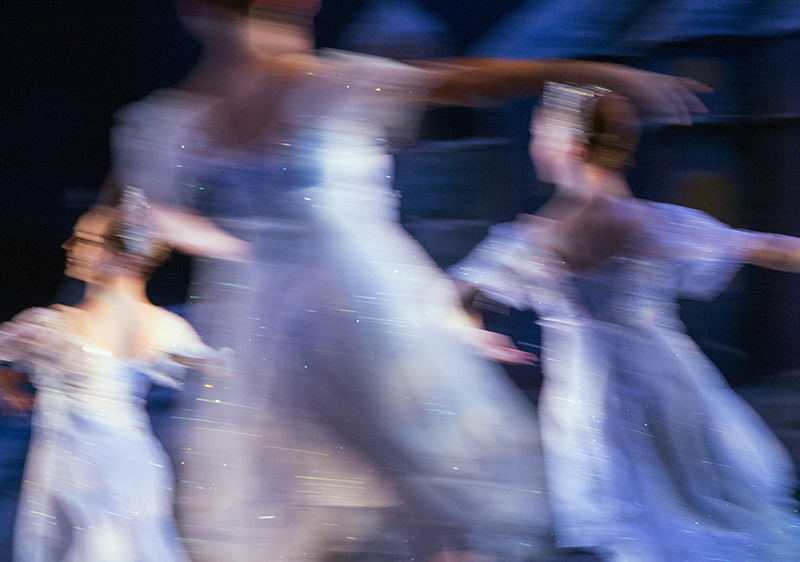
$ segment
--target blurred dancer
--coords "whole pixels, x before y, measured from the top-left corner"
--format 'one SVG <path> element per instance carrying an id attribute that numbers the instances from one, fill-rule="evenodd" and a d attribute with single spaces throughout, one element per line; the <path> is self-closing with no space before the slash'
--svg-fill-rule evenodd
<path id="1" fill-rule="evenodd" d="M 681 122 L 701 106 L 687 88 L 695 85 L 618 66 L 566 61 L 541 62 L 469 60 L 420 66 L 344 53 L 312 54 L 308 27 L 315 7 L 293 12 L 278 3 L 260 2 L 256 9 L 265 16 L 223 26 L 218 20 L 198 19 L 195 27 L 213 43 L 247 30 L 249 42 L 219 71 L 226 74 L 224 98 L 164 94 L 129 109 L 118 134 L 121 178 L 162 196 L 162 201 L 194 205 L 224 228 L 251 243 L 252 261 L 232 265 L 200 262 L 196 276 L 193 317 L 210 344 L 237 349 L 239 377 L 223 385 L 203 385 L 194 403 L 181 497 L 183 520 L 197 558 L 227 556 L 241 560 L 318 559 L 337 547 L 383 550 L 386 556 L 407 556 L 409 550 L 422 559 L 441 551 L 465 549 L 484 552 L 507 562 L 544 552 L 550 524 L 543 488 L 537 428 L 525 399 L 489 363 L 469 353 L 473 330 L 450 283 L 397 222 L 397 197 L 391 189 L 391 144 L 412 139 L 419 105 L 430 102 L 483 103 L 502 96 L 535 94 L 546 77 L 581 77 L 623 87 L 653 112 Z M 382 517 L 396 519 L 414 530 L 395 539 L 379 524 Z"/>
<path id="2" fill-rule="evenodd" d="M 677 298 L 714 298 L 743 262 L 800 273 L 800 239 L 732 229 L 693 209 L 634 199 L 624 177 L 640 135 L 635 112 L 628 100 L 601 88 L 550 84 L 532 120 L 531 154 L 541 179 L 557 185 L 556 195 L 536 214 L 493 229 L 489 237 L 453 270 L 468 295 L 478 291 L 514 307 L 537 311 L 543 331 L 543 367 L 545 380 L 539 409 L 548 485 L 559 546 L 592 549 L 620 561 L 722 560 L 786 560 L 795 559 L 800 539 L 800 524 L 791 495 L 795 481 L 788 455 L 767 427 L 732 389 L 689 337 L 678 317 Z"/>
<path id="3" fill-rule="evenodd" d="M 66 275 L 87 282 L 86 295 L 78 305 L 27 309 L 0 327 L 0 358 L 30 376 L 36 390 L 33 436 L 25 468 L 25 477 L 15 528 L 14 559 L 21 562 L 65 560 L 187 560 L 178 540 L 172 514 L 173 476 L 169 461 L 150 430 L 143 399 L 151 383 L 179 387 L 185 366 L 222 367 L 222 356 L 204 345 L 185 320 L 149 303 L 144 293 L 147 279 L 168 253 L 168 247 L 155 238 L 147 203 L 138 192 L 128 191 L 120 208 L 94 207 L 75 224 L 73 236 L 63 245 L 68 254 Z"/>

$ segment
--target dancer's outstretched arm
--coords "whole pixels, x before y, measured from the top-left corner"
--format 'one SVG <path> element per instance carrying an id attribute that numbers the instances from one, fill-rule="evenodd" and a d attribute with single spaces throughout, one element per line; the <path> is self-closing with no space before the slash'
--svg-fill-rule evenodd
<path id="1" fill-rule="evenodd" d="M 436 85 L 425 93 L 421 101 L 430 103 L 456 105 L 481 105 L 491 100 L 532 97 L 542 92 L 546 81 L 566 83 L 592 84 L 613 90 L 630 99 L 636 106 L 642 117 L 673 124 L 691 124 L 691 115 L 707 113 L 707 109 L 694 92 L 709 93 L 711 88 L 695 80 L 641 70 L 619 64 L 560 59 L 544 60 L 485 58 L 454 58 L 428 61 L 406 61 L 409 65 L 430 71 L 435 77 L 432 81 Z M 326 75 L 330 63 L 321 57 L 307 57 L 299 58 L 256 53 L 254 57 L 259 63 L 251 65 L 251 69 L 286 83 L 306 79 L 310 75 Z"/>
<path id="2" fill-rule="evenodd" d="M 201 215 L 193 209 L 152 205 L 151 213 L 158 236 L 179 251 L 188 255 L 238 261 L 249 257 L 250 248 L 248 243 L 230 234 L 218 226 L 211 220 Z"/>
<path id="3" fill-rule="evenodd" d="M 800 238 L 781 234 L 753 232 L 751 236 L 751 246 L 748 252 L 747 263 L 771 269 L 794 273 L 800 273 Z"/>
<path id="4" fill-rule="evenodd" d="M 612 63 L 602 63 L 574 60 L 519 60 L 480 58 L 449 59 L 441 84 L 429 93 L 431 100 L 449 103 L 469 103 L 481 98 L 524 97 L 536 95 L 541 92 L 546 81 L 568 83 L 593 84 L 613 90 L 632 100 L 643 116 L 672 123 L 691 124 L 691 114 L 702 114 L 707 112 L 706 106 L 696 97 L 695 92 L 710 93 L 711 88 L 695 80 L 650 72 Z"/>
<path id="5" fill-rule="evenodd" d="M 472 284 L 457 280 L 453 280 L 461 298 L 461 304 L 472 321 L 474 327 L 466 337 L 466 343 L 479 355 L 490 360 L 510 365 L 530 365 L 538 363 L 539 359 L 536 354 L 519 349 L 511 338 L 507 335 L 492 331 L 486 329 L 480 312 L 474 304 L 481 296 L 480 289 Z"/>
<path id="6" fill-rule="evenodd" d="M 162 240 L 180 252 L 190 256 L 214 258 L 237 261 L 249 257 L 249 244 L 225 231 L 191 207 L 149 203 L 154 236 Z M 113 171 L 107 176 L 98 199 L 99 204 L 112 205 L 116 203 L 123 188 Z"/>

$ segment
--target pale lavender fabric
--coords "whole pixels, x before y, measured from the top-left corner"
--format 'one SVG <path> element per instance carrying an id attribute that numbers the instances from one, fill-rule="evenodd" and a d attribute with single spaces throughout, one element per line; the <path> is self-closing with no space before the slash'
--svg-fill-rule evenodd
<path id="1" fill-rule="evenodd" d="M 543 332 L 543 367 L 545 378 L 539 411 L 545 452 L 545 466 L 559 545 L 596 548 L 608 552 L 614 560 L 661 561 L 688 560 L 791 560 L 797 555 L 800 533 L 792 495 L 795 473 L 785 450 L 764 423 L 734 391 L 686 333 L 678 316 L 678 297 L 712 298 L 721 291 L 742 263 L 750 234 L 731 229 L 701 212 L 677 206 L 642 202 L 648 226 L 631 237 L 616 256 L 594 269 L 572 273 L 554 253 L 536 243 L 536 230 L 520 222 L 500 225 L 465 260 L 450 270 L 456 278 L 473 284 L 488 295 L 517 308 L 536 310 Z"/>

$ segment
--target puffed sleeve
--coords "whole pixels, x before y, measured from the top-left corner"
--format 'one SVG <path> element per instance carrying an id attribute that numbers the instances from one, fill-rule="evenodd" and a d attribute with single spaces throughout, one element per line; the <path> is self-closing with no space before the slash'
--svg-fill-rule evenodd
<path id="1" fill-rule="evenodd" d="M 752 233 L 732 228 L 703 212 L 693 209 L 670 205 L 657 205 L 658 211 L 654 229 L 651 233 L 653 244 L 660 256 L 671 261 L 675 267 L 675 281 L 680 297 L 702 300 L 712 299 L 722 292 L 743 264 L 752 245 Z"/>
<path id="2" fill-rule="evenodd" d="M 50 364 L 60 348 L 60 342 L 58 326 L 59 313 L 52 309 L 36 307 L 24 310 L 8 321 L 0 325 L 0 361 L 16 371 L 32 375 L 36 374 Z"/>
<path id="3" fill-rule="evenodd" d="M 211 373 L 223 373 L 231 371 L 232 353 L 228 349 L 217 350 L 203 343 L 201 339 L 189 322 L 174 314 L 165 311 L 159 329 L 151 342 L 152 358 L 141 366 L 141 370 L 156 384 L 176 388 L 180 387 L 187 369 L 193 369 Z"/>
<path id="4" fill-rule="evenodd" d="M 448 269 L 448 273 L 454 280 L 470 284 L 490 298 L 517 309 L 530 308 L 534 288 L 531 277 L 525 274 L 526 265 L 531 265 L 531 258 L 523 227 L 516 223 L 504 223 L 492 227 L 488 236 L 461 261 Z"/>

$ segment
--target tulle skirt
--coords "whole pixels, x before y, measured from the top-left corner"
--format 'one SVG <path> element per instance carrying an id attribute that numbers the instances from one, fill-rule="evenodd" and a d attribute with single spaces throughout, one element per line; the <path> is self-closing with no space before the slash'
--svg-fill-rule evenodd
<path id="1" fill-rule="evenodd" d="M 220 224 L 253 243 L 253 259 L 236 265 L 210 261 L 201 264 L 193 291 L 193 319 L 209 345 L 233 347 L 239 357 L 237 372 L 230 378 L 202 382 L 188 407 L 187 442 L 179 500 L 182 531 L 196 557 L 236 551 L 236 560 L 314 559 L 335 548 L 367 549 L 399 555 L 463 547 L 499 554 L 503 560 L 523 560 L 550 548 L 550 526 L 537 425 L 532 407 L 495 366 L 471 353 L 464 340 L 470 332 L 451 284 L 414 240 L 392 219 L 396 201 L 389 190 L 332 184 L 288 191 L 279 196 L 280 219 L 223 219 Z"/>
<path id="2" fill-rule="evenodd" d="M 619 561 L 726 560 L 793 560 L 800 546 L 800 524 L 792 494 L 795 482 L 793 466 L 783 446 L 748 404 L 730 388 L 719 371 L 684 332 L 661 327 L 632 327 L 595 321 L 579 328 L 566 322 L 545 322 L 543 326 L 547 355 L 544 360 L 545 378 L 540 407 L 546 464 L 557 539 L 561 546 L 601 548 Z"/>

